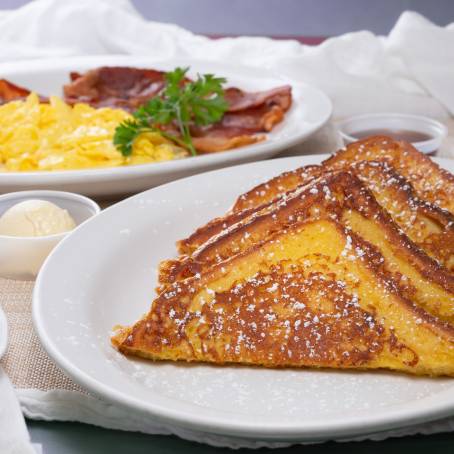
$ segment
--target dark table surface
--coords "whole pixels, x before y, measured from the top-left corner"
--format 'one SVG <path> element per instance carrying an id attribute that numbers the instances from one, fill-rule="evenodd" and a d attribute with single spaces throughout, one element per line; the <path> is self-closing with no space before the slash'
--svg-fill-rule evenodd
<path id="1" fill-rule="evenodd" d="M 157 454 L 194 453 L 201 454 L 224 453 L 253 453 L 292 454 L 296 453 L 319 454 L 354 454 L 358 453 L 377 454 L 403 454 L 407 453 L 418 454 L 447 454 L 454 453 L 454 433 L 425 436 L 394 438 L 379 442 L 368 441 L 336 443 L 332 442 L 315 445 L 297 446 L 270 451 L 266 449 L 254 450 L 241 449 L 237 451 L 221 448 L 217 448 L 186 441 L 170 436 L 154 436 L 136 433 L 108 430 L 77 423 L 68 423 L 27 421 L 33 442 L 42 444 L 44 454 L 135 454 L 150 453 Z"/>

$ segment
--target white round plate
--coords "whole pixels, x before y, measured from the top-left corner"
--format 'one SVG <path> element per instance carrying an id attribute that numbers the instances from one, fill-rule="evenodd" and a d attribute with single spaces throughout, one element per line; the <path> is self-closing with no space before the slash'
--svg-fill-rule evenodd
<path id="1" fill-rule="evenodd" d="M 60 96 L 63 84 L 68 83 L 70 71 L 85 71 L 94 67 L 119 65 L 123 66 L 142 67 L 170 70 L 178 66 L 191 66 L 190 75 L 208 72 L 224 76 L 228 79 L 227 85 L 233 85 L 251 91 L 257 91 L 288 84 L 292 85 L 293 104 L 282 123 L 276 126 L 265 141 L 236 149 L 173 161 L 115 168 L 92 169 L 60 171 L 0 173 L 0 193 L 29 189 L 55 189 L 101 197 L 138 192 L 163 183 L 204 171 L 236 164 L 268 158 L 287 148 L 302 142 L 327 122 L 332 112 L 330 99 L 318 89 L 289 80 L 278 75 L 261 69 L 210 62 L 176 59 L 164 61 L 156 61 L 151 58 L 124 56 L 90 56 L 54 60 L 17 62 L 0 64 L 1 77 L 45 95 L 55 94 Z"/>
<path id="2" fill-rule="evenodd" d="M 0 308 L 0 360 L 6 351 L 8 340 L 8 332 L 7 321 L 6 316 L 1 307 Z"/>
<path id="3" fill-rule="evenodd" d="M 344 437 L 394 428 L 442 417 L 454 413 L 454 380 L 422 378 L 383 372 L 359 372 L 286 369 L 277 370 L 248 367 L 222 367 L 154 362 L 124 357 L 112 348 L 109 338 L 113 325 L 134 323 L 148 309 L 153 298 L 158 263 L 163 259 L 175 256 L 175 241 L 184 237 L 206 221 L 225 212 L 238 195 L 252 186 L 281 172 L 302 165 L 318 163 L 327 156 L 318 155 L 258 162 L 193 176 L 141 193 L 106 210 L 77 229 L 60 243 L 43 266 L 36 283 L 33 305 L 34 324 L 44 347 L 56 363 L 79 384 L 101 398 L 128 408 L 154 420 L 198 431 L 263 440 L 305 441 Z M 454 171 L 453 161 L 439 159 L 438 163 Z"/>

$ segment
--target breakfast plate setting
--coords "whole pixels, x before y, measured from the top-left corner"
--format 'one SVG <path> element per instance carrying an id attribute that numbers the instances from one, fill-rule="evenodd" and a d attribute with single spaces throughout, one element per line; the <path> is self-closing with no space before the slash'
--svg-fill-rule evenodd
<path id="1" fill-rule="evenodd" d="M 453 412 L 452 381 L 448 378 L 413 377 L 395 373 L 358 371 L 290 369 L 274 369 L 256 367 L 153 362 L 123 356 L 112 347 L 111 338 L 115 325 L 132 323 L 149 309 L 157 284 L 156 276 L 160 261 L 175 256 L 175 241 L 186 237 L 198 227 L 227 211 L 240 194 L 282 172 L 308 165 L 318 164 L 328 156 L 320 155 L 259 162 L 194 176 L 150 190 L 128 199 L 104 211 L 60 243 L 43 266 L 34 291 L 34 323 L 44 347 L 52 358 L 72 379 L 95 395 L 165 424 L 173 424 L 193 431 L 260 440 L 285 441 L 308 441 L 350 437 L 445 417 Z M 451 161 L 439 159 L 436 163 L 452 171 Z"/>
<path id="2" fill-rule="evenodd" d="M 35 0 L 16 11 L 0 12 L 0 291 L 0 403 L 0 453 L 32 453 L 40 443 L 53 454 L 39 426 L 57 421 L 84 423 L 77 442 L 90 444 L 87 430 L 99 436 L 101 427 L 126 438 L 118 446 L 140 447 L 140 442 L 166 446 L 169 435 L 215 447 L 276 449 L 296 444 L 379 440 L 454 432 L 454 157 L 452 85 L 444 69 L 446 43 L 452 38 L 452 27 L 440 28 L 415 13 L 404 13 L 388 37 L 359 32 L 328 40 L 318 46 L 261 37 L 213 38 L 195 35 L 174 25 L 146 21 L 128 2 Z"/>

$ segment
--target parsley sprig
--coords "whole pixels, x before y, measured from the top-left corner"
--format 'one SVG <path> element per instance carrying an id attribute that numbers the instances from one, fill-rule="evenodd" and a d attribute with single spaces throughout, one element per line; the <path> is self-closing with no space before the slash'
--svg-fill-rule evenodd
<path id="1" fill-rule="evenodd" d="M 196 81 L 187 81 L 186 76 L 189 68 L 178 68 L 165 74 L 166 85 L 157 96 L 151 99 L 144 105 L 138 108 L 133 114 L 133 119 L 124 120 L 115 130 L 113 141 L 118 150 L 125 156 L 131 155 L 134 141 L 140 134 L 148 132 L 158 132 L 165 137 L 186 148 L 195 156 L 197 153 L 192 141 L 190 130 L 190 125 L 204 126 L 220 121 L 228 107 L 222 86 L 226 82 L 226 78 L 216 77 L 212 74 L 198 75 Z M 165 126 L 172 123 L 178 128 L 179 136 L 167 131 Z"/>

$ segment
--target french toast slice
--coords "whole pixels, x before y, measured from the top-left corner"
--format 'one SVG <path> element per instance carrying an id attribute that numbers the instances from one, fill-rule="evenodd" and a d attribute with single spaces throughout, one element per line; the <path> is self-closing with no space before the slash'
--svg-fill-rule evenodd
<path id="1" fill-rule="evenodd" d="M 345 148 L 338 151 L 321 164 L 327 170 L 347 170 L 352 164 L 363 161 L 387 162 L 413 186 L 416 196 L 421 200 L 435 205 L 454 213 L 454 175 L 440 167 L 427 156 L 417 150 L 409 143 L 396 141 L 386 136 L 374 136 L 350 144 Z M 306 180 L 306 168 L 302 167 L 291 171 L 283 173 L 272 179 L 255 187 L 238 197 L 231 211 L 238 212 L 268 203 L 280 195 L 293 189 Z"/>
<path id="2" fill-rule="evenodd" d="M 237 213 L 257 207 L 273 201 L 280 197 L 284 194 L 292 191 L 302 184 L 313 178 L 318 176 L 326 170 L 321 165 L 308 165 L 289 171 L 284 172 L 269 180 L 256 186 L 238 197 L 231 209 L 231 213 Z"/>
<path id="3" fill-rule="evenodd" d="M 175 283 L 154 300 L 150 311 L 133 326 L 119 329 L 112 338 L 112 343 L 121 353 L 157 360 L 198 361 L 220 364 L 232 363 L 271 367 L 305 367 L 355 369 L 389 369 L 419 375 L 454 376 L 454 328 L 431 315 L 402 295 L 383 265 L 383 257 L 366 242 L 335 220 L 327 218 L 306 220 L 294 223 L 286 229 L 210 268 L 205 272 Z"/>
<path id="4" fill-rule="evenodd" d="M 342 170 L 353 172 L 372 193 L 378 202 L 391 216 L 393 220 L 413 242 L 431 257 L 436 260 L 450 271 L 454 271 L 454 215 L 446 210 L 417 197 L 412 185 L 402 176 L 386 161 L 360 161 L 356 163 L 346 165 Z M 234 209 L 231 213 L 216 219 L 198 229 L 186 239 L 179 242 L 180 248 L 186 251 L 186 255 L 192 254 L 196 249 L 223 230 L 260 212 L 279 203 L 284 203 L 293 193 L 297 188 L 309 183 L 317 177 L 328 171 L 324 166 L 308 166 L 280 175 L 269 182 L 259 186 L 247 193 L 244 199 L 239 198 L 235 206 L 242 206 L 242 200 L 247 201 L 248 208 L 238 211 Z M 265 203 L 259 205 L 261 196 Z"/>
<path id="5" fill-rule="evenodd" d="M 345 165 L 360 161 L 387 161 L 400 174 L 410 182 L 419 198 L 454 213 L 454 175 L 442 168 L 427 156 L 417 150 L 410 144 L 406 142 L 393 140 L 385 136 L 374 136 L 353 143 L 335 153 L 331 157 L 324 161 L 323 165 L 331 169 L 344 168 Z"/>
<path id="6" fill-rule="evenodd" d="M 416 245 L 450 271 L 454 272 L 454 214 L 431 203 L 420 199 L 416 194 L 412 185 L 391 166 L 385 161 L 381 162 L 371 161 L 360 161 L 349 166 L 348 170 L 354 173 L 372 193 L 377 201 L 390 215 L 393 220 Z"/>
<path id="7" fill-rule="evenodd" d="M 393 221 L 386 211 L 378 204 L 372 194 L 354 174 L 347 172 L 327 172 L 307 185 L 299 188 L 282 202 L 269 205 L 263 210 L 250 217 L 235 224 L 205 243 L 192 254 L 175 260 L 163 261 L 160 267 L 159 278 L 162 291 L 176 282 L 205 273 L 213 266 L 221 263 L 234 255 L 242 253 L 269 240 L 272 235 L 287 229 L 293 224 L 302 220 L 325 219 L 334 219 L 342 225 L 372 244 L 383 255 L 384 265 L 399 287 L 404 296 L 422 307 L 430 313 L 446 321 L 454 323 L 454 275 L 432 259 L 413 243 Z"/>
<path id="8" fill-rule="evenodd" d="M 261 184 L 244 195 L 246 198 L 244 204 L 240 202 L 243 196 L 240 196 L 231 211 L 227 215 L 215 218 L 203 226 L 197 229 L 188 237 L 182 240 L 177 241 L 176 245 L 179 253 L 184 254 L 190 254 L 211 238 L 236 223 L 242 221 L 257 212 L 258 208 L 265 209 L 272 206 L 273 202 L 279 202 L 292 193 L 297 187 L 308 183 L 323 173 L 324 169 L 318 165 L 310 165 L 288 172 L 282 174 L 265 183 Z"/>

